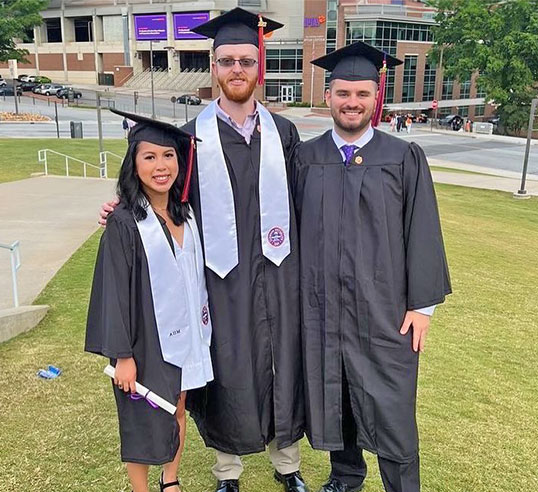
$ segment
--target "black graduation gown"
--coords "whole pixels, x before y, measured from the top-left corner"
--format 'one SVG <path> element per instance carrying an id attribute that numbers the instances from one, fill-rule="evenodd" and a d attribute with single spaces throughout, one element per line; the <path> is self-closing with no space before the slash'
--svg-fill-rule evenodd
<path id="1" fill-rule="evenodd" d="M 290 193 L 290 230 L 291 252 L 278 267 L 263 256 L 260 235 L 259 186 L 260 135 L 256 129 L 249 145 L 230 125 L 218 119 L 218 128 L 234 196 L 238 237 L 239 264 L 223 279 L 206 267 L 206 280 L 213 327 L 211 351 L 215 380 L 205 388 L 188 392 L 187 405 L 207 446 L 232 454 L 240 455 L 263 451 L 266 445 L 276 437 L 278 448 L 287 447 L 302 437 L 305 423 L 300 331 L 299 284 L 299 263 L 296 220 Z M 285 157 L 288 163 L 292 149 L 299 139 L 295 125 L 283 118 L 273 114 L 283 145 Z M 196 168 L 192 178 L 191 203 L 201 232 L 203 230 Z M 195 134 L 195 119 L 182 128 L 191 133 Z"/>
<path id="2" fill-rule="evenodd" d="M 415 414 L 418 356 L 411 348 L 411 330 L 405 337 L 398 333 L 407 311 L 441 303 L 451 291 L 433 184 L 425 156 L 419 147 L 376 130 L 371 141 L 354 155 L 363 157 L 362 164 L 346 167 L 329 131 L 301 145 L 297 153 L 294 187 L 300 227 L 303 348 L 305 367 L 305 394 L 307 410 L 307 435 L 314 448 L 332 451 L 344 449 L 342 430 L 342 370 L 347 377 L 353 414 L 358 427 L 358 446 L 398 463 L 414 460 L 419 450 Z"/>
<path id="3" fill-rule="evenodd" d="M 142 242 L 133 215 L 121 203 L 107 219 L 107 227 L 101 238 L 96 264 L 89 306 L 85 346 L 86 351 L 102 355 L 111 359 L 114 366 L 117 358 L 134 357 L 137 368 L 137 381 L 173 404 L 177 404 L 180 395 L 181 369 L 163 360 L 155 318 L 147 260 Z M 161 409 L 154 409 L 143 399 L 134 401 L 124 392 L 113 386 L 118 411 L 122 461 L 149 464 L 162 464 L 174 460 L 179 444 L 179 432 L 176 417 Z M 172 238 L 163 220 L 159 217 L 168 240 L 173 248 Z"/>

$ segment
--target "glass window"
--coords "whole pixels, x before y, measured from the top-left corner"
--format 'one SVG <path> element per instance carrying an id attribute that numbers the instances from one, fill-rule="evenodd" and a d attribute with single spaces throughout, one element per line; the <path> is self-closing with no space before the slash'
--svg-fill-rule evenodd
<path id="1" fill-rule="evenodd" d="M 475 106 L 475 116 L 484 116 L 485 112 L 485 105 L 483 104 L 481 105 L 479 105 Z"/>
<path id="2" fill-rule="evenodd" d="M 463 107 L 462 106 L 459 110 L 459 114 L 463 117 L 468 117 L 469 113 L 469 107 L 467 106 Z"/>
<path id="3" fill-rule="evenodd" d="M 404 70 L 402 92 L 402 102 L 413 102 L 415 95 L 416 70 L 418 57 L 415 55 L 406 55 L 404 61 Z"/>
<path id="4" fill-rule="evenodd" d="M 454 81 L 448 77 L 444 77 L 443 80 L 442 95 L 441 99 L 444 100 L 448 100 L 452 99 L 453 89 L 453 85 Z"/>
<path id="5" fill-rule="evenodd" d="M 74 19 L 75 41 L 78 42 L 89 42 L 93 41 L 92 22 L 92 17 L 83 17 Z"/>
<path id="6" fill-rule="evenodd" d="M 50 19 L 46 19 L 45 22 L 47 33 L 47 42 L 51 43 L 58 42 L 62 42 L 62 34 L 61 29 L 60 18 L 52 18 Z"/>
<path id="7" fill-rule="evenodd" d="M 461 83 L 460 88 L 460 98 L 462 99 L 466 99 L 470 98 L 470 96 L 471 80 L 466 80 L 465 82 Z"/>

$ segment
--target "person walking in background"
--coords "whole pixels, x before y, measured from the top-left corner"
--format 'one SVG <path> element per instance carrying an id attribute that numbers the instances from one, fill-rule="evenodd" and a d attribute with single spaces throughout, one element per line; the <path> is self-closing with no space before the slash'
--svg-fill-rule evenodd
<path id="1" fill-rule="evenodd" d="M 390 131 L 393 132 L 395 131 L 395 128 L 397 123 L 397 119 L 394 113 L 392 113 L 390 119 Z"/>
<path id="2" fill-rule="evenodd" d="M 407 133 L 410 134 L 411 132 L 412 122 L 413 124 L 412 116 L 409 114 L 408 113 L 405 124 L 406 125 Z"/>

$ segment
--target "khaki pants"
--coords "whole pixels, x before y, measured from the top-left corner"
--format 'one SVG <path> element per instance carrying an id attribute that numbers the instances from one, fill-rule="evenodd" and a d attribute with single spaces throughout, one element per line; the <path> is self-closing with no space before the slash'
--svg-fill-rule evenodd
<path id="1" fill-rule="evenodd" d="M 284 475 L 298 471 L 300 467 L 300 460 L 299 441 L 288 447 L 278 450 L 276 444 L 275 440 L 268 444 L 269 457 L 274 467 L 279 473 Z M 213 466 L 212 471 L 217 480 L 226 480 L 239 479 L 244 467 L 239 456 L 225 453 L 216 450 L 216 464 Z"/>

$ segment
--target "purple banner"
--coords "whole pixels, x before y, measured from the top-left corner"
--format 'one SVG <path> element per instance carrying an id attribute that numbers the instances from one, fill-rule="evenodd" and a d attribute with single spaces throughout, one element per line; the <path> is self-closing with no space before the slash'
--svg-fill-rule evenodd
<path id="1" fill-rule="evenodd" d="M 135 18 L 135 30 L 136 40 L 140 41 L 159 40 L 167 40 L 167 24 L 166 15 L 137 15 Z"/>
<path id="2" fill-rule="evenodd" d="M 209 21 L 209 12 L 199 12 L 197 13 L 174 14 L 173 18 L 174 20 L 174 37 L 176 40 L 197 39 L 207 39 L 207 37 L 191 32 L 191 29 Z"/>

